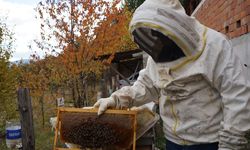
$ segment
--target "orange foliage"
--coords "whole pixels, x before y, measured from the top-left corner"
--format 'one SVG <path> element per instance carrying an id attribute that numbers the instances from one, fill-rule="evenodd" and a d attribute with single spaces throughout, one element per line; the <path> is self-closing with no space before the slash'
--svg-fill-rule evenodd
<path id="1" fill-rule="evenodd" d="M 111 2 L 104 0 L 92 1 L 94 0 L 60 0 L 57 2 L 48 1 L 44 3 L 40 2 L 37 8 L 41 22 L 41 37 L 42 41 L 37 41 L 38 47 L 46 52 L 46 57 L 42 60 L 35 55 L 33 57 L 35 61 L 27 66 L 25 66 L 21 72 L 22 80 L 20 77 L 21 84 L 29 87 L 34 90 L 37 96 L 42 95 L 44 91 L 48 90 L 56 92 L 59 88 L 66 87 L 73 89 L 73 99 L 79 101 L 85 98 L 86 100 L 86 91 L 80 89 L 85 86 L 89 77 L 93 74 L 100 76 L 104 68 L 103 61 L 97 59 L 100 55 L 112 54 L 104 63 L 110 63 L 114 56 L 115 52 L 134 49 L 135 47 L 129 36 L 128 25 L 132 14 L 125 8 L 121 7 L 120 0 L 115 0 Z M 60 53 L 55 54 L 58 49 Z M 78 105 L 79 108 L 82 105 Z"/>
<path id="2" fill-rule="evenodd" d="M 121 8 L 120 0 L 116 0 L 112 2 L 108 2 L 104 0 L 93 1 L 89 0 L 84 1 L 80 0 L 73 0 L 69 1 L 59 1 L 58 3 L 50 2 L 45 4 L 41 3 L 37 9 L 43 22 L 41 25 L 42 33 L 41 32 L 42 39 L 50 41 L 53 36 L 58 42 L 55 48 L 62 49 L 61 60 L 69 70 L 72 73 L 78 75 L 81 71 L 86 73 L 91 72 L 100 73 L 101 69 L 103 69 L 99 62 L 94 61 L 94 58 L 105 54 L 113 54 L 118 51 L 134 48 L 136 46 L 130 41 L 128 30 L 128 24 L 132 15 L 125 8 Z M 47 50 L 52 49 L 51 47 L 45 47 L 44 44 L 40 47 Z M 111 55 L 107 62 L 112 61 L 113 55 Z M 50 32 L 45 32 L 47 28 Z M 47 18 L 43 17 L 47 15 Z"/>

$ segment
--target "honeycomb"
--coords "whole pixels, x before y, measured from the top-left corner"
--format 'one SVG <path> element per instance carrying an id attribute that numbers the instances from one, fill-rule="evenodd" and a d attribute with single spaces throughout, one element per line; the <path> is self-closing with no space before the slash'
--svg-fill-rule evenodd
<path id="1" fill-rule="evenodd" d="M 117 149 L 126 149 L 130 148 L 133 143 L 134 127 L 133 128 L 134 118 L 129 115 L 119 114 L 104 114 L 98 117 L 96 111 L 95 113 L 89 112 L 82 113 L 76 112 L 62 112 L 60 118 L 61 122 L 61 126 L 60 135 L 62 140 L 68 143 L 78 144 L 82 149 L 86 148 L 90 148 L 95 149 L 95 148 L 110 149 L 114 150 Z"/>

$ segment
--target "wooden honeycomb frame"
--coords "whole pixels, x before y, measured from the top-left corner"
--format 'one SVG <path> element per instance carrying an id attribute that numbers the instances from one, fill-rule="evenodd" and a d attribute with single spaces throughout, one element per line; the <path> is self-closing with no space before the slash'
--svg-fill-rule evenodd
<path id="1" fill-rule="evenodd" d="M 71 112 L 84 113 L 97 113 L 98 111 L 99 110 L 94 108 L 90 109 L 74 108 L 59 107 L 57 113 L 57 120 L 56 124 L 55 133 L 54 141 L 53 150 L 82 150 L 79 148 L 63 148 L 57 147 L 58 141 L 58 134 L 61 130 L 61 114 L 66 112 L 73 113 Z M 108 111 L 107 109 L 103 115 L 108 114 L 113 114 L 120 115 L 118 114 L 124 115 L 128 115 L 132 116 L 134 121 L 133 122 L 133 143 L 132 150 L 135 150 L 136 148 L 136 128 L 137 124 L 136 119 L 137 112 L 135 111 L 122 110 L 118 110 L 108 109 Z"/>

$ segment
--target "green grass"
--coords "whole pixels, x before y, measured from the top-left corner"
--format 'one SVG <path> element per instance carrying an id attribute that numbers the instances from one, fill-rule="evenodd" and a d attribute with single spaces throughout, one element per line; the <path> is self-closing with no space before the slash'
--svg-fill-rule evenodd
<path id="1" fill-rule="evenodd" d="M 47 150 L 52 149 L 53 145 L 54 133 L 51 129 L 52 128 L 47 126 L 45 127 L 37 126 L 35 132 L 35 139 L 36 137 L 35 141 L 36 145 L 35 144 L 36 150 Z"/>
<path id="2" fill-rule="evenodd" d="M 5 139 L 1 139 L 0 142 L 0 149 L 3 150 L 7 150 L 6 143 Z"/>

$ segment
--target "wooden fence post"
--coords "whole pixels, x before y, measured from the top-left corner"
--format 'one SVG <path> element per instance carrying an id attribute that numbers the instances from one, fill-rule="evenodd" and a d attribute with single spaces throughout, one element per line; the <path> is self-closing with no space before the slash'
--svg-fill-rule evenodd
<path id="1" fill-rule="evenodd" d="M 18 106 L 20 115 L 22 134 L 22 144 L 23 150 L 35 150 L 35 139 L 33 123 L 32 107 L 31 102 L 31 98 L 29 94 L 29 89 L 25 88 L 20 88 L 18 91 Z"/>

